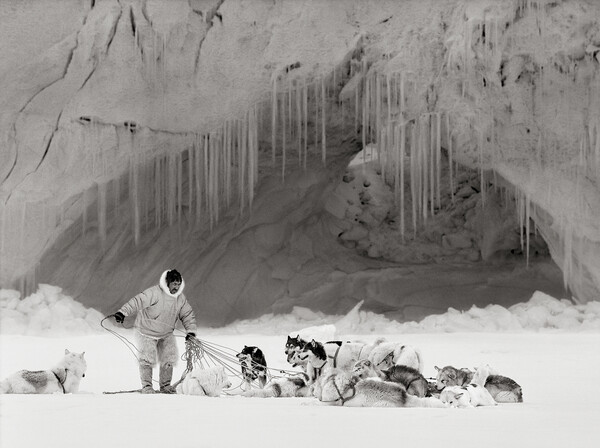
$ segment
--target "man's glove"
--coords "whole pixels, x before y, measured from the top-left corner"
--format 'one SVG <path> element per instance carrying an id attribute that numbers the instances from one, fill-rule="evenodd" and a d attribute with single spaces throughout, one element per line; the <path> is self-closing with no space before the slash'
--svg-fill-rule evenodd
<path id="1" fill-rule="evenodd" d="M 195 338 L 196 336 L 196 334 L 192 332 L 188 332 L 185 337 L 185 340 L 188 341 L 192 338 Z"/>
<path id="2" fill-rule="evenodd" d="M 119 311 L 114 314 L 115 321 L 118 323 L 123 323 L 124 321 L 125 315 Z"/>

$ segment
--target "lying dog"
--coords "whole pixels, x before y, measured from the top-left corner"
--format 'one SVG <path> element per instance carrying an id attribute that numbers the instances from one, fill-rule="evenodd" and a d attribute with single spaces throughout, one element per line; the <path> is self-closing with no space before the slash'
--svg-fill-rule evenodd
<path id="1" fill-rule="evenodd" d="M 497 403 L 514 403 L 523 401 L 522 389 L 520 385 L 510 378 L 499 375 L 487 375 L 485 381 L 482 385 L 484 386 Z M 439 391 L 450 386 L 465 386 L 474 381 L 475 372 L 465 368 L 457 369 L 451 366 L 446 366 L 441 369 L 435 365 L 437 371 L 436 386 Z M 478 385 L 481 380 L 477 381 Z"/>
<path id="2" fill-rule="evenodd" d="M 49 370 L 37 371 L 21 370 L 11 375 L 0 383 L 0 393 L 11 394 L 33 394 L 74 393 L 78 392 L 81 379 L 85 377 L 85 373 L 87 369 L 87 364 L 84 358 L 84 352 L 80 353 L 75 353 L 65 350 L 65 356 L 55 367 Z"/>
<path id="3" fill-rule="evenodd" d="M 418 397 L 408 394 L 403 385 L 382 380 L 378 378 L 369 378 L 362 380 L 358 377 L 347 372 L 332 368 L 321 378 L 315 387 L 314 394 L 321 402 L 331 405 L 359 407 L 437 407 L 442 408 L 447 406 L 435 397 Z"/>
<path id="4" fill-rule="evenodd" d="M 258 379 L 259 388 L 264 388 L 267 381 L 267 363 L 263 352 L 257 346 L 244 346 L 243 350 L 236 355 L 240 363 L 243 380 L 246 385 L 246 389 L 250 389 L 253 381 Z"/>
<path id="5" fill-rule="evenodd" d="M 232 385 L 226 372 L 224 366 L 216 366 L 205 369 L 194 368 L 192 372 L 188 373 L 185 377 L 176 387 L 176 393 L 179 394 L 217 397 L 221 395 L 222 391 Z"/>
<path id="6" fill-rule="evenodd" d="M 395 365 L 387 369 L 382 370 L 375 368 L 371 361 L 367 360 L 360 360 L 355 363 L 353 370 L 353 374 L 362 379 L 373 377 L 382 379 L 384 381 L 388 381 L 402 384 L 405 388 L 408 394 L 420 397 L 425 397 L 428 393 L 428 382 L 418 370 L 407 366 L 399 365 Z"/>
<path id="7" fill-rule="evenodd" d="M 440 394 L 440 400 L 451 407 L 462 408 L 482 406 L 494 406 L 498 404 L 486 388 L 476 384 L 470 384 L 466 386 L 447 386 Z"/>
<path id="8" fill-rule="evenodd" d="M 413 368 L 422 373 L 424 368 L 422 356 L 419 350 L 412 346 L 394 342 L 384 342 L 375 346 L 367 358 L 371 361 L 376 368 L 381 369 L 390 368 L 395 365 L 403 365 Z"/>
<path id="9" fill-rule="evenodd" d="M 281 397 L 307 397 L 311 396 L 312 392 L 311 388 L 308 384 L 308 378 L 306 374 L 302 373 L 289 377 L 284 377 L 274 378 L 262 389 L 258 389 L 248 390 L 242 393 L 243 396 L 248 397 L 254 397 L 267 398 L 272 397 L 276 398 Z"/>

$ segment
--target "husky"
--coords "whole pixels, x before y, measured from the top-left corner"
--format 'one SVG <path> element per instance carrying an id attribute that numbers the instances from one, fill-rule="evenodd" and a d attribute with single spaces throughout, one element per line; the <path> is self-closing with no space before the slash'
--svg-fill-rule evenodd
<path id="1" fill-rule="evenodd" d="M 185 377 L 176 387 L 176 393 L 179 394 L 217 397 L 221 395 L 223 389 L 230 388 L 232 385 L 226 372 L 224 366 L 215 366 L 205 369 L 199 368 L 195 368 L 189 373 Z"/>
<path id="2" fill-rule="evenodd" d="M 263 389 L 267 381 L 267 363 L 264 355 L 261 349 L 255 346 L 244 346 L 241 352 L 236 355 L 240 363 L 243 380 L 247 389 L 250 389 L 253 381 L 258 380 L 259 387 Z"/>
<path id="3" fill-rule="evenodd" d="M 373 348 L 367 359 L 372 362 L 375 367 L 379 369 L 388 369 L 395 365 L 402 365 L 410 367 L 422 373 L 424 368 L 422 356 L 419 350 L 414 347 L 394 342 L 387 342 L 379 344 Z"/>
<path id="4" fill-rule="evenodd" d="M 372 378 L 362 379 L 348 372 L 332 368 L 319 380 L 319 387 L 315 389 L 315 396 L 322 402 L 330 405 L 360 407 L 432 407 L 443 408 L 447 406 L 438 399 L 431 397 L 418 397 L 408 394 L 402 384 L 384 381 L 379 378 Z"/>
<path id="5" fill-rule="evenodd" d="M 308 361 L 306 356 L 300 356 L 300 353 L 308 341 L 304 340 L 298 336 L 292 337 L 288 336 L 285 347 L 285 353 L 287 358 L 287 362 L 291 364 L 294 368 L 295 367 L 299 366 L 304 369 Z"/>
<path id="6" fill-rule="evenodd" d="M 249 397 L 258 397 L 262 398 L 275 397 L 310 397 L 312 394 L 312 388 L 308 383 L 308 376 L 303 373 L 288 377 L 280 377 L 271 379 L 263 389 L 253 389 L 242 392 L 242 396 Z"/>
<path id="7" fill-rule="evenodd" d="M 452 407 L 461 408 L 483 406 L 494 406 L 498 404 L 486 388 L 477 384 L 472 383 L 466 386 L 449 386 L 444 388 L 440 394 L 440 400 Z"/>
<path id="8" fill-rule="evenodd" d="M 523 402 L 522 387 L 510 378 L 499 375 L 487 375 L 484 383 L 482 384 L 492 396 L 497 403 L 518 403 Z M 481 370 L 481 368 L 474 371 L 464 368 L 458 369 L 451 366 L 446 366 L 442 368 L 435 366 L 437 371 L 436 386 L 439 391 L 449 386 L 465 386 L 472 382 L 476 372 Z"/>
<path id="9" fill-rule="evenodd" d="M 0 393 L 9 394 L 52 394 L 57 393 L 62 394 L 78 392 L 81 380 L 85 375 L 87 368 L 87 364 L 84 356 L 85 352 L 79 353 L 75 353 L 65 349 L 65 356 L 55 367 L 49 370 L 36 371 L 22 370 L 11 375 L 0 383 Z"/>
<path id="10" fill-rule="evenodd" d="M 308 362 L 306 368 L 306 372 L 309 376 L 311 383 L 317 379 L 325 368 L 336 368 L 349 371 L 353 369 L 355 363 L 362 359 L 366 359 L 369 355 L 377 346 L 383 342 L 383 339 L 378 339 L 375 343 L 368 345 L 362 342 L 355 342 L 329 341 L 324 344 L 313 340 L 305 345 L 299 356 L 308 356 Z"/>
<path id="11" fill-rule="evenodd" d="M 425 377 L 417 370 L 408 366 L 396 365 L 386 370 L 376 369 L 369 360 L 360 360 L 355 363 L 353 370 L 354 375 L 362 379 L 375 377 L 386 381 L 403 384 L 408 394 L 420 397 L 424 397 L 428 395 L 429 384 Z"/>

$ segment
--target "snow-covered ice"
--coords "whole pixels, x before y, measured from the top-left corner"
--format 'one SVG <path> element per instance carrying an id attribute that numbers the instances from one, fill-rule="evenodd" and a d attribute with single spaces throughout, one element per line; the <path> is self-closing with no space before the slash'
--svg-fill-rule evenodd
<path id="1" fill-rule="evenodd" d="M 67 349 L 85 353 L 89 368 L 77 395 L 1 395 L 0 400 L 0 447 L 8 447 L 204 447 L 285 447 L 327 446 L 362 447 L 367 445 L 492 447 L 592 447 L 600 440 L 600 409 L 596 381 L 600 367 L 600 302 L 576 305 L 537 292 L 528 302 L 505 308 L 498 304 L 462 312 L 450 309 L 443 315 L 431 316 L 419 322 L 399 323 L 356 308 L 346 315 L 329 316 L 299 308 L 289 315 L 267 315 L 255 320 L 238 322 L 223 328 L 200 328 L 199 338 L 239 351 L 245 345 L 257 345 L 263 350 L 270 368 L 291 370 L 285 359 L 284 346 L 288 333 L 370 341 L 380 337 L 417 346 L 425 357 L 425 377 L 434 377 L 434 366 L 472 367 L 486 363 L 523 386 L 524 403 L 472 409 L 410 409 L 329 407 L 312 398 L 246 398 L 238 396 L 240 380 L 232 376 L 233 390 L 218 398 L 187 396 L 123 394 L 106 395 L 101 392 L 137 389 L 139 385 L 136 359 L 124 343 L 98 326 L 102 315 L 94 310 L 83 310 L 58 288 L 42 285 L 34 297 L 20 300 L 8 315 L 6 309 L 14 304 L 15 292 L 1 291 L 0 378 L 20 369 L 38 370 L 52 367 Z M 47 322 L 42 320 L 39 310 L 49 303 L 61 304 L 62 327 L 53 315 L 55 307 L 48 306 Z M 131 340 L 133 330 L 107 325 Z M 176 380 L 185 368 L 183 361 L 175 371 Z M 179 345 L 183 351 L 183 331 L 177 330 Z M 38 300 L 36 308 L 26 307 L 27 301 Z"/>

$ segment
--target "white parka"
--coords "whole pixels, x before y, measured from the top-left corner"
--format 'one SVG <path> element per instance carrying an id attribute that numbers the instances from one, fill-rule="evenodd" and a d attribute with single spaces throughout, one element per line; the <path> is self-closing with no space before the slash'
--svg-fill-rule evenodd
<path id="1" fill-rule="evenodd" d="M 159 284 L 151 287 L 133 297 L 118 310 L 126 316 L 137 312 L 135 326 L 142 334 L 155 339 L 160 339 L 172 333 L 176 325 L 177 319 L 181 320 L 186 332 L 196 332 L 196 324 L 194 312 L 183 294 L 185 283 L 182 278 L 181 286 L 175 294 L 170 293 L 166 280 L 167 269 L 161 276 Z"/>

